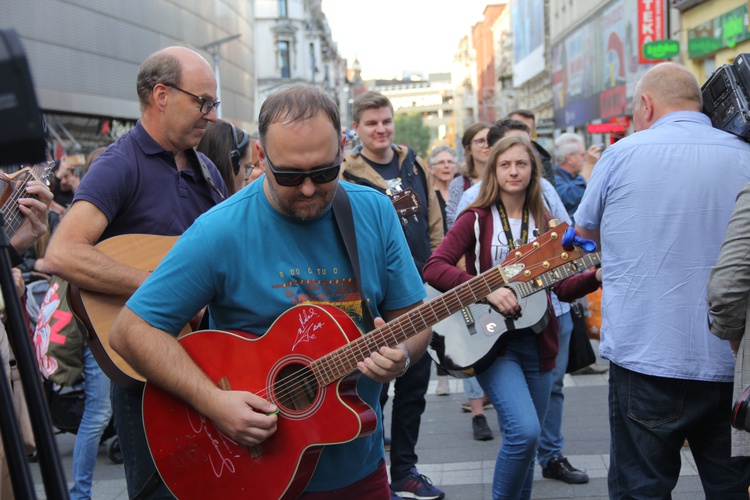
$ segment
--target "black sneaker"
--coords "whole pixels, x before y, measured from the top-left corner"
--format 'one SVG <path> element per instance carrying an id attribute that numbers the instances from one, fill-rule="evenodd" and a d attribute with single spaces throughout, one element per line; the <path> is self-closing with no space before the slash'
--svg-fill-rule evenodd
<path id="1" fill-rule="evenodd" d="M 559 480 L 569 484 L 581 484 L 588 483 L 589 479 L 588 475 L 584 472 L 573 467 L 565 457 L 558 456 L 550 460 L 545 468 L 542 469 L 542 474 L 544 478 Z"/>
<path id="2" fill-rule="evenodd" d="M 492 433 L 488 426 L 487 421 L 485 416 L 481 414 L 475 415 L 472 419 L 473 436 L 475 440 L 485 441 L 494 439 Z"/>

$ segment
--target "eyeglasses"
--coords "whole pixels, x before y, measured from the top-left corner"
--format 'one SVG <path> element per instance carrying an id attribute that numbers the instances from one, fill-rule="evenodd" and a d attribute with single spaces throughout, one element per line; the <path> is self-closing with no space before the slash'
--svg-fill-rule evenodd
<path id="1" fill-rule="evenodd" d="M 308 171 L 277 171 L 274 167 L 267 153 L 264 148 L 265 157 L 268 167 L 279 185 L 287 187 L 295 187 L 301 185 L 308 176 L 314 184 L 323 184 L 331 182 L 337 178 L 341 167 L 342 160 L 340 150 L 337 159 L 337 164 L 332 166 Z"/>
<path id="2" fill-rule="evenodd" d="M 450 166 L 456 165 L 456 162 L 452 160 L 441 160 L 443 161 L 439 161 L 432 164 L 433 167 L 437 167 Z"/>
<path id="3" fill-rule="evenodd" d="M 486 138 L 478 138 L 472 140 L 472 143 L 477 145 L 478 146 L 482 147 L 488 144 Z"/>
<path id="4" fill-rule="evenodd" d="M 252 174 L 253 169 L 257 166 L 256 165 L 250 164 L 240 164 L 244 167 L 245 171 L 245 178 L 246 180 L 250 178 Z"/>
<path id="5" fill-rule="evenodd" d="M 165 83 L 164 85 L 180 91 L 189 95 L 199 100 L 200 102 L 200 112 L 204 115 L 208 114 L 214 109 L 218 108 L 220 104 L 220 101 L 206 98 L 197 95 L 176 86 L 170 83 Z"/>

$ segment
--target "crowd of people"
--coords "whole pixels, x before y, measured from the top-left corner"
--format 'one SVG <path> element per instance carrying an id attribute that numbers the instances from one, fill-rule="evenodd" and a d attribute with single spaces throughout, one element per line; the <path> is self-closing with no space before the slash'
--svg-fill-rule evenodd
<path id="1" fill-rule="evenodd" d="M 191 48 L 169 47 L 153 54 L 139 67 L 136 90 L 142 114 L 135 127 L 110 146 L 93 152 L 84 166 L 60 159 L 52 191 L 39 181 L 28 182 L 28 195 L 13 201 L 27 219 L 11 239 L 19 291 L 36 321 L 35 348 L 47 375 L 57 368 L 50 360 L 50 316 L 61 301 L 52 276 L 82 290 L 129 298 L 112 322 L 106 343 L 141 382 L 123 385 L 113 376 L 82 318 L 76 373 L 84 384 L 85 402 L 74 446 L 71 499 L 90 498 L 97 453 L 106 427 L 113 423 L 122 454 L 129 498 L 171 498 L 177 486 L 161 478 L 144 429 L 144 380 L 193 407 L 230 442 L 259 457 L 287 429 L 286 419 L 304 419 L 313 450 L 284 492 L 302 498 L 442 499 L 446 494 L 418 469 L 417 447 L 433 360 L 426 353 L 433 325 L 424 320 L 403 334 L 399 320 L 418 309 L 426 297 L 424 282 L 445 293 L 505 261 L 519 246 L 530 243 L 561 221 L 600 246 L 602 265 L 557 282 L 544 293 L 549 320 L 538 335 L 522 329 L 504 334 L 495 358 L 463 381 L 473 439 L 485 442 L 494 438 L 486 417 L 493 411 L 501 433 L 492 484 L 493 499 L 531 499 L 536 461 L 544 477 L 575 485 L 590 481 L 587 474 L 570 463 L 563 453 L 563 383 L 575 321 L 570 305 L 602 287 L 601 356 L 610 362 L 608 368 L 593 364 L 584 373 L 609 372 L 610 463 L 607 482 L 610 498 L 669 498 L 680 473 L 680 452 L 688 442 L 707 498 L 747 498 L 750 481 L 750 435 L 731 419 L 732 400 L 743 397 L 750 372 L 744 336 L 749 282 L 747 265 L 750 144 L 714 128 L 703 113 L 699 82 L 675 62 L 654 65 L 635 86 L 633 108 L 635 133 L 604 149 L 571 132 L 557 136 L 553 155 L 534 140 L 535 114 L 521 109 L 494 123 L 474 123 L 461 136 L 465 164 L 461 166 L 451 145 L 436 145 L 425 161 L 407 145 L 395 145 L 394 108 L 386 96 L 369 90 L 353 99 L 351 125 L 360 143 L 348 148 L 336 103 L 322 90 L 302 83 L 281 87 L 262 102 L 257 136 L 217 117 L 216 80 L 210 64 Z M 258 336 L 292 344 L 298 360 L 319 336 L 335 335 L 315 322 L 331 305 L 369 341 L 350 368 L 334 376 L 352 383 L 307 389 L 290 400 L 272 390 L 254 392 L 211 379 L 176 337 L 186 326 Z M 152 235 L 169 239 L 168 252 L 154 270 L 126 264 L 97 245 L 106 239 L 123 236 Z M 308 409 L 339 404 L 356 417 L 357 432 L 325 441 L 328 426 L 307 415 Z M 483 299 L 509 323 L 525 312 L 511 288 L 499 287 Z M 273 329 L 277 319 L 292 314 L 300 327 L 294 339 Z M 406 192 L 419 201 L 407 217 L 393 209 L 396 197 Z M 450 393 L 449 372 L 436 363 L 438 396 Z M 0 472 L 0 498 L 12 498 L 5 461 Z M 3 368 L 11 367 L 6 335 L 0 335 Z"/>

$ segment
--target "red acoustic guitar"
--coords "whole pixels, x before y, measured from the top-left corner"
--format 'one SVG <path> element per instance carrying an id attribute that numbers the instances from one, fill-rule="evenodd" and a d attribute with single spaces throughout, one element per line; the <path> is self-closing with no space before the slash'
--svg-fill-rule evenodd
<path id="1" fill-rule="evenodd" d="M 210 421 L 184 402 L 147 382 L 143 398 L 144 427 L 152 456 L 164 482 L 176 497 L 182 499 L 225 498 L 255 498 L 264 499 L 295 498 L 303 492 L 313 473 L 323 446 L 348 442 L 374 432 L 377 420 L 375 412 L 357 396 L 355 385 L 358 377 L 357 363 L 382 346 L 392 347 L 483 298 L 494 290 L 511 281 L 528 281 L 549 270 L 581 257 L 582 250 L 565 251 L 559 242 L 567 225 L 563 224 L 549 231 L 533 242 L 517 249 L 510 259 L 446 293 L 429 301 L 363 336 L 346 313 L 332 306 L 300 305 L 289 310 L 279 317 L 264 336 L 254 339 L 219 331 L 199 331 L 180 337 L 180 343 L 202 370 L 223 389 L 247 391 L 257 394 L 276 404 L 280 409 L 277 432 L 258 446 L 248 447 L 239 445 L 221 432 Z"/>

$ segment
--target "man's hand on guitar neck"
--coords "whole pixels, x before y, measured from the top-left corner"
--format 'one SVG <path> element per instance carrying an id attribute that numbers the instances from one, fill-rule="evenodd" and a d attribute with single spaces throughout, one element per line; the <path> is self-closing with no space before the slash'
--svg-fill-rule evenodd
<path id="1" fill-rule="evenodd" d="M 11 245 L 20 253 L 24 252 L 40 237 L 47 231 L 48 223 L 48 217 L 47 212 L 53 197 L 52 193 L 46 185 L 40 181 L 32 180 L 27 183 L 26 190 L 28 196 L 17 199 L 19 211 L 25 216 L 25 220 L 13 236 L 11 240 Z"/>

